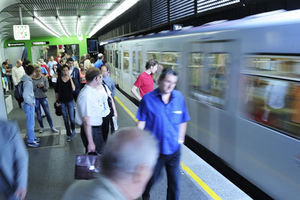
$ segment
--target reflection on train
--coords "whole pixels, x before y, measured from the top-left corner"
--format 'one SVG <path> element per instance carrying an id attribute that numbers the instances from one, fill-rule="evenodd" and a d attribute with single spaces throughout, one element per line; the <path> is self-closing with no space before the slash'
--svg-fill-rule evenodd
<path id="1" fill-rule="evenodd" d="M 247 17 L 243 19 L 203 25 L 203 26 L 185 29 L 180 31 L 164 32 L 121 41 L 112 41 L 104 47 L 106 58 L 111 67 L 111 73 L 120 87 L 130 95 L 130 90 L 136 78 L 144 70 L 145 62 L 152 57 L 159 62 L 164 68 L 173 68 L 180 74 L 178 88 L 185 94 L 192 118 L 188 128 L 188 135 L 226 162 L 231 168 L 274 198 L 279 199 L 295 199 L 300 196 L 300 140 L 300 49 L 298 44 L 300 40 L 300 10 L 293 11 L 278 11 Z"/>

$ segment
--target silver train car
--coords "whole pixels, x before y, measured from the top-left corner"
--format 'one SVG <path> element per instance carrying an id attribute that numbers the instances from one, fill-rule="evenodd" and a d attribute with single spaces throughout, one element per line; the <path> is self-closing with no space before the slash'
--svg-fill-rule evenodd
<path id="1" fill-rule="evenodd" d="M 177 31 L 172 31 L 143 36 L 139 36 L 130 39 L 106 44 L 104 48 L 107 61 L 111 67 L 111 74 L 120 88 L 130 95 L 132 95 L 130 90 L 139 74 L 145 70 L 145 64 L 148 59 L 153 58 L 159 62 L 164 68 L 174 68 L 179 74 L 179 80 L 177 88 L 185 95 L 191 116 L 187 134 L 221 159 L 232 169 L 273 198 L 278 199 L 298 199 L 300 195 L 300 35 L 300 10 L 288 11 L 280 10 L 247 17 L 239 20 L 216 22 Z M 159 73 L 154 78 L 158 77 Z"/>

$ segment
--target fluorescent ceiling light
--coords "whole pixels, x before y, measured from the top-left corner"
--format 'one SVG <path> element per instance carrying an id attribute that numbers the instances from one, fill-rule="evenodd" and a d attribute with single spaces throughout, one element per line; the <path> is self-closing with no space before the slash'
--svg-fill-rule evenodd
<path id="1" fill-rule="evenodd" d="M 77 29 L 76 34 L 79 40 L 82 40 L 81 29 L 81 20 L 80 16 L 78 16 L 77 21 Z"/>
<path id="2" fill-rule="evenodd" d="M 65 35 L 68 37 L 70 36 L 67 32 L 63 25 L 62 24 L 62 23 L 59 17 L 57 15 L 56 20 L 59 26 L 64 34 Z"/>
<path id="3" fill-rule="evenodd" d="M 89 34 L 89 37 L 91 37 L 98 31 L 110 22 L 112 21 L 120 15 L 124 13 L 127 10 L 137 3 L 140 0 L 125 0 L 115 9 L 111 12 L 98 23 Z"/>
<path id="4" fill-rule="evenodd" d="M 43 22 L 38 18 L 34 16 L 33 19 L 33 21 L 45 30 L 55 36 L 59 38 L 60 38 L 60 35 L 55 32 L 55 31 L 50 28 Z"/>

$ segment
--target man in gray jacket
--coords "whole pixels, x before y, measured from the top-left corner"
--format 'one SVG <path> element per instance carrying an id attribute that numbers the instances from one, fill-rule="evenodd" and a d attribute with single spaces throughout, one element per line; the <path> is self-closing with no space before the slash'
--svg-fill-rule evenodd
<path id="1" fill-rule="evenodd" d="M 27 190 L 28 168 L 28 155 L 24 145 L 24 143 L 20 136 L 20 132 L 17 124 L 12 122 L 4 121 L 0 120 L 0 199 L 5 198 L 11 200 L 17 200 L 15 199 L 24 200 Z"/>
<path id="2" fill-rule="evenodd" d="M 33 83 L 32 78 L 34 74 L 34 67 L 30 65 L 29 65 L 25 68 L 25 72 L 26 74 L 20 79 L 23 83 L 23 94 L 24 102 L 22 102 L 22 108 L 24 111 L 26 115 L 26 119 L 27 137 L 27 145 L 30 147 L 39 147 L 39 138 L 35 137 L 34 129 L 35 123 L 35 99 L 33 89 Z"/>
<path id="3" fill-rule="evenodd" d="M 110 139 L 107 144 L 101 157 L 101 173 L 95 180 L 78 181 L 71 185 L 64 195 L 62 200 L 133 200 L 141 196 L 148 181 L 152 174 L 154 166 L 158 157 L 158 147 L 157 142 L 154 137 L 147 132 L 136 128 L 127 128 L 121 130 Z"/>

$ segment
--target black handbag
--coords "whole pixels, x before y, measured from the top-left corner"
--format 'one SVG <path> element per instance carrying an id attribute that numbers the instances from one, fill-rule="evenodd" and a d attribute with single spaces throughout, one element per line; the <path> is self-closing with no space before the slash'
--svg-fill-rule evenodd
<path id="1" fill-rule="evenodd" d="M 110 109 L 110 112 L 108 116 L 112 116 L 110 117 L 114 116 L 114 112 L 112 106 L 112 100 L 108 94 L 106 87 L 106 85 L 107 84 L 103 83 L 103 86 L 106 92 L 108 97 L 107 102 L 108 100 L 108 105 Z"/>
<path id="2" fill-rule="evenodd" d="M 61 116 L 62 114 L 61 104 L 60 104 L 57 102 L 55 102 L 54 105 L 55 110 L 55 114 L 58 116 Z"/>
<path id="3" fill-rule="evenodd" d="M 75 167 L 75 179 L 92 179 L 97 177 L 97 175 L 100 171 L 100 155 L 94 152 L 93 151 L 92 156 L 90 153 L 82 155 L 78 155 L 76 156 Z"/>

